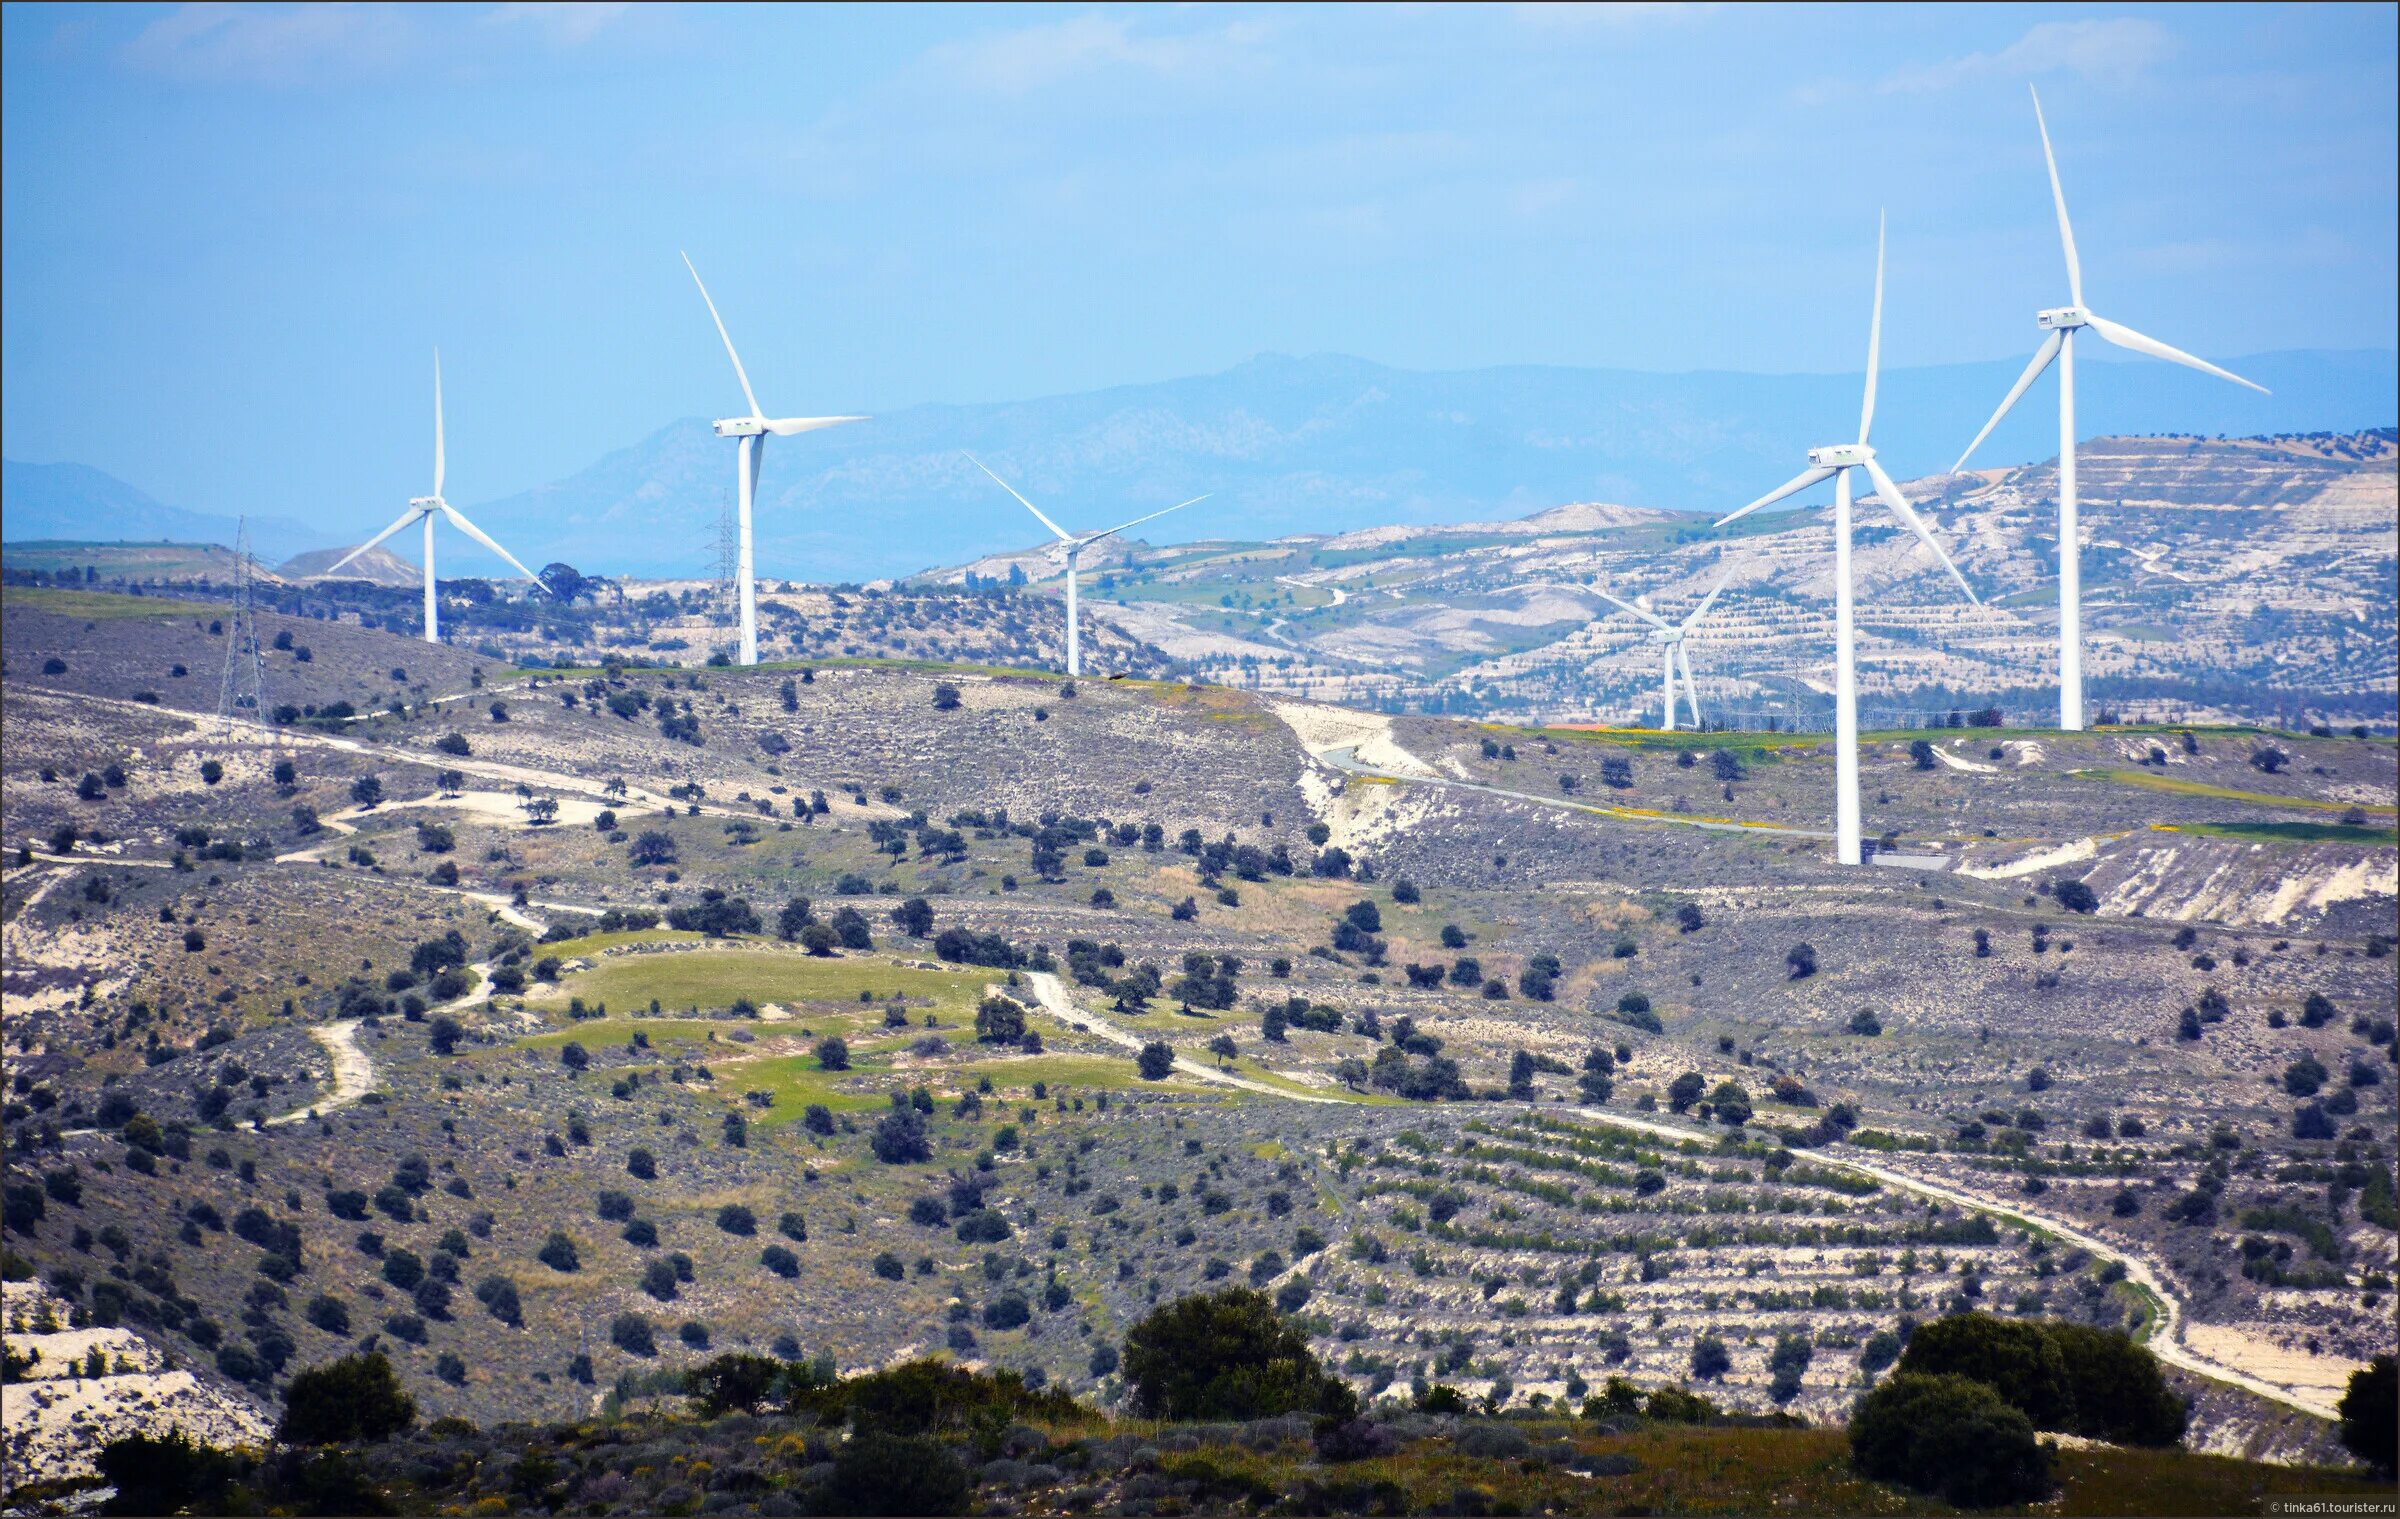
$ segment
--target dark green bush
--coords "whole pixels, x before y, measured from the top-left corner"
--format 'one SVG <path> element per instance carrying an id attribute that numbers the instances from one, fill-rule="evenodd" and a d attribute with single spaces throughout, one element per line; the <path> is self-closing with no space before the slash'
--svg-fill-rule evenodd
<path id="1" fill-rule="evenodd" d="M 739 1352 L 722 1354 L 684 1372 L 684 1390 L 703 1414 L 711 1418 L 734 1412 L 763 1412 L 777 1397 L 785 1366 L 771 1357 Z"/>
<path id="2" fill-rule="evenodd" d="M 112 1515 L 147 1515 L 225 1512 L 228 1487 L 234 1476 L 234 1462 L 227 1453 L 196 1443 L 178 1429 L 161 1438 L 138 1433 L 107 1443 L 96 1457 L 99 1474 L 115 1490 L 100 1511 Z"/>
<path id="3" fill-rule="evenodd" d="M 402 1390 L 388 1360 L 380 1352 L 354 1355 L 300 1372 L 292 1378 L 286 1392 L 286 1408 L 276 1436 L 286 1444 L 327 1444 L 380 1439 L 410 1427 L 417 1416 L 413 1400 Z"/>
<path id="4" fill-rule="evenodd" d="M 1978 1313 L 1951 1316 L 1915 1330 L 1897 1367 L 1898 1373 L 1924 1376 L 1959 1375 L 1991 1387 L 2005 1403 L 2020 1411 L 2036 1428 L 2062 1430 L 2074 1428 L 2074 1399 L 2070 1378 L 2060 1347 L 2035 1323 L 2008 1321 Z"/>
<path id="5" fill-rule="evenodd" d="M 1139 1414 L 1170 1419 L 1254 1419 L 1298 1411 L 1349 1418 L 1357 1413 L 1358 1399 L 1346 1383 L 1324 1371 L 1303 1335 L 1259 1292 L 1238 1288 L 1184 1298 L 1151 1312 L 1127 1334 L 1122 1363 Z"/>
<path id="6" fill-rule="evenodd" d="M 1927 1375 L 1903 1371 L 1894 1374 L 1860 1399 L 1848 1427 L 1854 1464 L 1862 1475 L 1934 1494 L 1961 1507 L 1992 1507 L 2034 1502 L 2047 1496 L 2051 1488 L 2048 1455 L 2024 1414 L 2004 1401 L 1989 1384 L 1953 1374 Z"/>
<path id="7" fill-rule="evenodd" d="M 892 1435 L 870 1430 L 852 1436 L 835 1460 L 833 1473 L 821 1495 L 819 1511 L 830 1514 L 870 1516 L 929 1516 L 962 1513 L 973 1486 L 963 1465 L 944 1443 L 925 1437 Z"/>
<path id="8" fill-rule="evenodd" d="M 1034 1390 L 1014 1371 L 975 1372 L 947 1360 L 920 1358 L 840 1381 L 792 1387 L 789 1400 L 794 1412 L 808 1412 L 828 1421 L 847 1421 L 854 1430 L 909 1436 L 935 1433 L 990 1419 L 1065 1418 L 1078 1410 L 1071 1397 L 1054 1389 Z"/>
<path id="9" fill-rule="evenodd" d="M 2123 1333 L 2068 1322 L 2046 1322 L 2037 1326 L 2059 1350 L 2067 1371 L 2076 1416 L 2070 1431 L 2083 1437 L 2136 1446 L 2167 1447 L 2181 1444 L 2188 1420 L 2184 1400 L 2167 1383 L 2156 1356 Z"/>
<path id="10" fill-rule="evenodd" d="M 2400 1362 L 2391 1354 L 2377 1356 L 2366 1369 L 2354 1372 L 2337 1410 L 2341 1416 L 2340 1437 L 2345 1447 L 2382 1477 L 2389 1480 L 2395 1472 L 2396 1442 L 2400 1442 L 2400 1406 L 2396 1406 L 2396 1397 L 2400 1397 Z"/>
<path id="11" fill-rule="evenodd" d="M 2155 1356 L 2122 1333 L 2057 1321 L 2008 1321 L 1982 1314 L 1962 1314 L 1916 1329 L 1897 1367 L 1900 1372 L 1927 1375 L 1956 1374 L 1987 1384 L 2038 1428 L 2121 1444 L 2156 1447 L 2179 1445 L 2188 1419 L 2182 1398 L 2168 1386 Z"/>

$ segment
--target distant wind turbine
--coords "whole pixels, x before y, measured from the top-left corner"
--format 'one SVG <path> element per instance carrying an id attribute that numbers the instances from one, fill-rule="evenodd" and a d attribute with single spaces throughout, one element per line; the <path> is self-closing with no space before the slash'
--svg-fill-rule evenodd
<path id="1" fill-rule="evenodd" d="M 1653 626 L 1649 639 L 1662 647 L 1663 676 L 1661 732 L 1676 730 L 1676 676 L 1679 662 L 1693 726 L 1700 726 L 1699 703 L 1688 657 L 1687 637 L 1707 613 L 1732 576 L 1730 570 L 1680 624 L 1671 624 L 1647 608 L 1594 588 L 1601 597 Z"/>
<path id="2" fill-rule="evenodd" d="M 1079 536 L 1068 533 L 971 453 L 968 458 L 1035 516 L 1059 540 L 1050 551 L 1063 555 L 1065 567 L 1068 675 L 1071 679 L 1080 675 L 1078 594 L 1079 559 L 1083 550 L 1095 542 L 1209 498 L 1206 494 L 1102 530 Z"/>
<path id="3" fill-rule="evenodd" d="M 407 511 L 384 530 L 352 550 L 324 573 L 329 576 L 410 524 L 423 522 L 423 639 L 429 643 L 439 643 L 435 564 L 434 523 L 437 514 L 493 552 L 538 586 L 544 584 L 517 559 L 452 506 L 442 496 L 445 471 L 444 424 L 438 349 L 434 358 L 435 425 L 433 490 L 429 496 L 412 498 Z"/>
<path id="4" fill-rule="evenodd" d="M 714 421 L 716 435 L 738 439 L 737 470 L 738 516 L 737 591 L 739 614 L 739 663 L 746 666 L 758 663 L 754 565 L 753 506 L 765 435 L 789 436 L 869 418 L 852 416 L 770 419 L 763 414 L 729 334 L 690 258 L 682 255 L 702 295 L 726 349 L 751 412 L 746 416 Z"/>
<path id="5" fill-rule="evenodd" d="M 2059 365 L 2059 534 L 2060 728 L 2068 732 L 2085 729 L 2080 620 L 2080 583 L 2073 340 L 2077 330 L 2087 327 L 2114 345 L 2198 370 L 2266 394 L 2264 387 L 2088 310 L 2083 304 L 2079 259 L 2037 90 L 2033 96 L 2067 269 L 2070 305 L 2037 312 L 2037 324 L 2048 332 L 2029 364 L 1951 470 L 1954 475 L 2053 360 Z"/>
<path id="6" fill-rule="evenodd" d="M 1884 273 L 1884 236 L 1880 217 L 1874 303 L 1858 442 L 1809 450 L 1810 468 L 1773 491 L 1719 521 L 1719 527 L 1831 478 L 1835 486 L 1834 540 L 1836 611 L 1836 661 L 1837 859 L 1845 865 L 1862 863 L 1857 743 L 1851 469 L 1863 469 L 1885 506 L 1920 537 L 1974 605 L 1980 605 L 1971 588 L 1879 462 L 1868 441 L 1876 402 Z"/>

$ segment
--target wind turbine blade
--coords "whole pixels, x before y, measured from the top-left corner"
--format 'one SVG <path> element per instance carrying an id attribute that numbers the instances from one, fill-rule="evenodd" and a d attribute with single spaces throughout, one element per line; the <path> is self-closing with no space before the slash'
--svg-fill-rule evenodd
<path id="1" fill-rule="evenodd" d="M 433 495 L 439 497 L 442 493 L 445 471 L 445 455 L 443 409 L 440 362 L 437 347 L 434 356 L 435 443 Z"/>
<path id="2" fill-rule="evenodd" d="M 1209 494 L 1205 494 L 1104 530 L 1087 535 L 1081 541 L 1087 544 L 1124 531 L 1129 528 L 1165 515 L 1209 498 Z"/>
<path id="3" fill-rule="evenodd" d="M 1859 439 L 1861 445 L 1868 441 L 1876 403 L 1878 379 L 1881 318 L 1883 300 L 1885 265 L 1885 226 L 1883 214 L 1879 212 L 1878 249 L 1873 308 Z"/>
<path id="4" fill-rule="evenodd" d="M 1949 473 L 1955 474 L 2032 384 L 2058 356 L 2064 341 L 2064 333 L 2054 328 L 2047 336 L 2026 368 L 2008 392 L 1995 412 L 1959 457 Z"/>
<path id="5" fill-rule="evenodd" d="M 766 430 L 772 435 L 786 437 L 848 423 L 864 421 L 871 419 L 864 416 L 834 416 L 828 417 L 776 419 L 766 421 Z"/>
<path id="6" fill-rule="evenodd" d="M 1730 581 L 1732 572 L 1730 568 L 1682 624 L 1682 628 L 1688 632 L 1704 618 L 1718 596 Z"/>
<path id="7" fill-rule="evenodd" d="M 2029 85 L 2040 131 L 2070 285 L 2070 295 L 2073 305 L 2082 306 L 2080 264 L 2054 155 L 2036 90 Z"/>
<path id="8" fill-rule="evenodd" d="M 2198 370 L 2249 388 L 2262 394 L 2271 394 L 2265 388 L 2197 357 L 2151 338 L 2121 324 L 2087 313 L 2087 318 L 2092 329 L 2114 345 Z"/>
<path id="9" fill-rule="evenodd" d="M 426 508 L 412 506 L 386 528 L 365 542 L 355 547 L 347 554 L 323 572 L 327 577 L 404 528 L 410 526 L 425 514 Z"/>
<path id="10" fill-rule="evenodd" d="M 1864 465 L 1886 506 L 1918 535 L 1956 582 L 1972 604 L 1980 606 L 1980 600 L 1933 534 L 1929 526 L 1910 505 L 1878 461 L 1869 458 Z"/>
<path id="11" fill-rule="evenodd" d="M 1062 543 L 1073 544 L 1076 540 L 1007 482 L 971 454 L 966 457 L 1035 515 Z"/>
<path id="12" fill-rule="evenodd" d="M 1722 527 L 1750 513 L 1831 478 L 1837 472 L 1832 466 L 1819 466 L 1810 468 L 1778 488 L 1723 518 L 1719 519 L 1715 526 Z"/>
<path id="13" fill-rule="evenodd" d="M 1689 662 L 1687 645 L 1679 643 L 1677 647 L 1677 657 L 1681 666 L 1687 704 L 1691 714 L 1694 730 L 1700 729 L 1702 722 L 1696 687 Z"/>
<path id="14" fill-rule="evenodd" d="M 1594 587 L 1595 593 L 1619 608 L 1663 630 L 1671 626 L 1655 613 L 1630 602 L 1625 601 L 1604 590 Z"/>
<path id="15" fill-rule="evenodd" d="M 498 543 L 447 503 L 443 501 L 438 508 L 453 526 L 470 536 L 507 562 L 526 578 L 541 586 L 539 578 Z"/>
<path id="16" fill-rule="evenodd" d="M 725 326 L 688 255 L 683 253 L 683 258 L 701 293 L 734 367 L 739 381 L 750 407 L 750 416 L 763 418 L 764 414 L 757 401 L 744 369 Z"/>

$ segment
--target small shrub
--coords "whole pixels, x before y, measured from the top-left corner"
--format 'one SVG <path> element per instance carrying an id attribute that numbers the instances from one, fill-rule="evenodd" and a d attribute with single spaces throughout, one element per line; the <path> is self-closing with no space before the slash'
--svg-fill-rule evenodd
<path id="1" fill-rule="evenodd" d="M 285 1410 L 276 1435 L 283 1443 L 307 1445 L 379 1440 L 409 1428 L 416 1419 L 416 1406 L 400 1386 L 388 1360 L 378 1352 L 351 1356 L 295 1374 L 287 1389 Z"/>
<path id="2" fill-rule="evenodd" d="M 1927 1375 L 1901 1371 L 1860 1398 L 1848 1427 L 1854 1465 L 1865 1477 L 1905 1485 L 1963 1507 L 1993 1507 L 2035 1502 L 2047 1496 L 2051 1487 L 2048 1457 L 2026 1417 L 1986 1384 L 1955 1375 Z"/>

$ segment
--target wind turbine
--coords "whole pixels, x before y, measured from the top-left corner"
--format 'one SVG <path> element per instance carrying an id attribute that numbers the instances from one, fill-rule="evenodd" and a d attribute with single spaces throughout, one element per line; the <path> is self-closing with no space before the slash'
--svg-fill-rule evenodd
<path id="1" fill-rule="evenodd" d="M 753 505 L 765 435 L 790 436 L 869 418 L 856 416 L 769 419 L 763 414 L 729 334 L 687 253 L 683 256 L 722 339 L 751 412 L 747 416 L 714 421 L 716 435 L 738 439 L 737 470 L 738 517 L 737 590 L 739 614 L 739 664 L 747 666 L 758 663 L 753 540 Z"/>
<path id="2" fill-rule="evenodd" d="M 1884 273 L 1884 234 L 1879 217 L 1877 274 L 1858 442 L 1810 449 L 1808 469 L 1768 494 L 1719 520 L 1719 527 L 1831 478 L 1835 486 L 1834 544 L 1836 593 L 1837 857 L 1840 863 L 1856 865 L 1862 858 L 1857 744 L 1851 470 L 1863 470 L 1885 506 L 1920 537 L 1974 605 L 1981 605 L 1969 585 L 1879 462 L 1868 440 L 1876 402 Z"/>
<path id="3" fill-rule="evenodd" d="M 1708 611 L 1731 577 L 1730 569 L 1681 624 L 1671 624 L 1644 606 L 1625 601 L 1595 586 L 1597 595 L 1652 625 L 1649 640 L 1662 646 L 1663 680 L 1662 694 L 1663 710 L 1661 731 L 1676 730 L 1676 704 L 1675 685 L 1679 661 L 1685 694 L 1695 729 L 1700 725 L 1696 686 L 1691 672 L 1686 639 Z"/>
<path id="4" fill-rule="evenodd" d="M 1068 533 L 971 453 L 968 458 L 1034 515 L 1058 540 L 1051 552 L 1063 553 L 1065 568 L 1068 678 L 1080 676 L 1078 596 L 1079 559 L 1083 550 L 1099 540 L 1209 498 L 1206 494 L 1103 530 L 1079 536 Z"/>
<path id="5" fill-rule="evenodd" d="M 352 550 L 324 573 L 328 576 L 410 524 L 423 522 L 423 588 L 424 641 L 439 643 L 435 566 L 434 523 L 437 515 L 445 518 L 457 529 L 469 535 L 540 587 L 543 583 L 516 558 L 454 508 L 442 496 L 445 468 L 444 429 L 438 349 L 434 359 L 435 438 L 433 487 L 431 495 L 411 499 L 407 511 L 384 530 Z"/>
<path id="6" fill-rule="evenodd" d="M 2037 325 L 2048 332 L 2029 364 L 1951 470 L 1954 475 L 2053 360 L 2059 365 L 2059 531 L 2060 729 L 2080 732 L 2085 727 L 2081 656 L 2079 539 L 2074 406 L 2074 336 L 2078 329 L 2088 328 L 2113 345 L 2193 368 L 2268 395 L 2266 388 L 2084 308 L 2079 261 L 2058 172 L 2036 91 L 2034 101 L 2067 269 L 2070 305 L 2037 312 Z"/>

